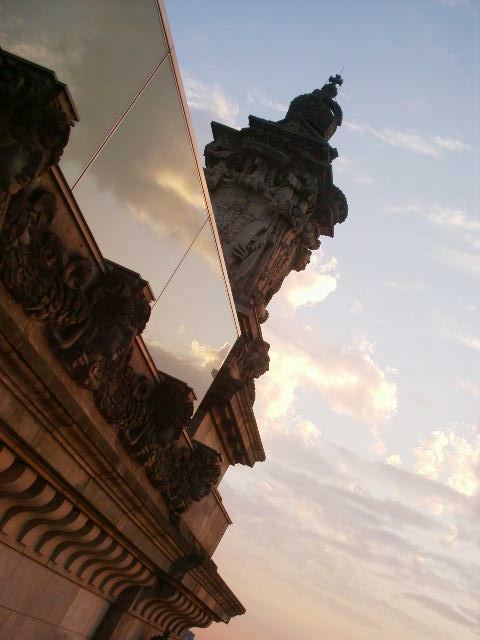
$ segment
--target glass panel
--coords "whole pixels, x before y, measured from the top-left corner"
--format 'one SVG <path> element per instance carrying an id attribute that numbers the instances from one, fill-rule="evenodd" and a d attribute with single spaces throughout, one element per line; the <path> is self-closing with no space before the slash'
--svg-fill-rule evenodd
<path id="1" fill-rule="evenodd" d="M 157 298 L 171 274 L 198 233 L 207 217 L 204 198 L 170 61 L 168 58 L 158 70 L 120 126 L 75 188 L 74 194 L 104 256 L 139 273 L 148 280 Z"/>
<path id="2" fill-rule="evenodd" d="M 209 222 L 207 221 L 199 236 L 155 306 L 148 324 L 143 334 L 146 345 L 158 369 L 183 380 L 193 387 L 199 403 L 200 402 L 238 335 Z"/>
<path id="3" fill-rule="evenodd" d="M 55 71 L 59 80 L 67 84 L 80 116 L 80 123 L 73 130 L 61 163 L 62 169 L 71 185 L 82 170 L 167 50 L 164 34 L 155 0 L 47 0 L 2 0 L 0 8 L 0 22 L 3 48 Z"/>

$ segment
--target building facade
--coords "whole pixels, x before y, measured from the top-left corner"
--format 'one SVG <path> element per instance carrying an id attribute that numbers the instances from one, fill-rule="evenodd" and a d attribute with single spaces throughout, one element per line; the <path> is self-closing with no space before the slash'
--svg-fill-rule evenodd
<path id="1" fill-rule="evenodd" d="M 251 117 L 250 126 L 239 131 L 213 123 L 214 142 L 207 146 L 205 177 L 198 157 L 164 10 L 157 2 L 98 3 L 86 17 L 73 2 L 52 5 L 41 17 L 52 30 L 35 33 L 36 17 L 15 6 L 2 18 L 10 53 L 0 52 L 0 330 L 0 638 L 124 638 L 130 640 L 179 637 L 188 630 L 244 613 L 243 606 L 221 578 L 211 558 L 230 520 L 216 487 L 230 464 L 252 465 L 266 458 L 253 411 L 256 379 L 268 369 L 268 345 L 262 338 L 261 324 L 268 318 L 267 305 L 290 271 L 306 268 L 312 250 L 347 216 L 346 198 L 333 184 L 331 163 L 336 153 L 327 142 L 342 119 L 335 98 L 339 77 L 332 78 L 323 88 L 294 100 L 284 120 L 275 123 Z M 38 53 L 34 63 L 16 55 L 28 52 Z M 38 62 L 49 62 L 66 84 Z"/>

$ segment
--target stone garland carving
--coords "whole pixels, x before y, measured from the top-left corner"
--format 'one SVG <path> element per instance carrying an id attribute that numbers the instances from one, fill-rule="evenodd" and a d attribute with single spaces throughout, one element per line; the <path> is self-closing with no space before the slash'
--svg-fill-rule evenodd
<path id="1" fill-rule="evenodd" d="M 161 455 L 149 460 L 147 467 L 149 478 L 160 477 L 164 472 L 160 466 L 168 468 L 170 481 L 161 489 L 174 512 L 180 512 L 205 495 L 218 479 L 216 462 L 195 450 L 171 446 L 192 415 L 193 407 L 190 390 L 187 385 L 161 375 L 158 384 L 135 372 L 129 363 L 134 339 L 144 329 L 151 310 L 142 293 L 145 283 L 135 274 L 109 264 L 107 272 L 91 283 L 93 267 L 89 260 L 79 255 L 69 255 L 59 239 L 49 228 L 55 214 L 56 202 L 54 194 L 42 188 L 25 188 L 13 198 L 7 211 L 0 239 L 0 278 L 13 297 L 29 316 L 44 323 L 49 341 L 58 358 L 77 382 L 92 391 L 96 406 L 108 422 L 114 426 L 127 450 L 141 462 L 145 446 L 167 447 Z M 180 460 L 188 461 L 190 472 L 180 470 Z M 178 474 L 178 487 L 173 475 Z"/>

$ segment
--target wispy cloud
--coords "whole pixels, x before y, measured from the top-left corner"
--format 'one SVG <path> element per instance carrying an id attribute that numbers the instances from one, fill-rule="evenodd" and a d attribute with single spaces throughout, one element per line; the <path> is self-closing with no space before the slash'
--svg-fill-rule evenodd
<path id="1" fill-rule="evenodd" d="M 240 110 L 238 104 L 233 100 L 227 97 L 222 87 L 218 83 L 209 84 L 193 78 L 187 74 L 184 74 L 183 79 L 187 100 L 190 108 L 210 112 L 222 122 L 232 127 L 240 128 L 237 119 Z"/>
<path id="2" fill-rule="evenodd" d="M 286 115 L 289 106 L 272 100 L 267 96 L 263 90 L 256 86 L 249 88 L 247 95 L 247 100 L 249 104 L 254 105 L 260 105 L 268 108 L 278 112 L 284 115 Z"/>
<path id="3" fill-rule="evenodd" d="M 429 436 L 419 439 L 419 445 L 413 450 L 416 461 L 415 470 L 422 475 L 435 480 L 444 481 L 456 490 L 470 496 L 476 494 L 480 486 L 480 478 L 478 472 L 478 465 L 480 458 L 480 434 L 475 434 L 472 443 L 452 429 L 433 431 Z"/>
<path id="4" fill-rule="evenodd" d="M 404 593 L 403 596 L 412 600 L 446 619 L 466 627 L 473 631 L 475 621 L 457 611 L 454 607 L 436 599 L 425 595 L 414 593 Z"/>
<path id="5" fill-rule="evenodd" d="M 456 138 L 443 138 L 439 136 L 428 137 L 416 132 L 391 129 L 392 128 L 377 129 L 368 124 L 361 123 L 346 122 L 344 126 L 357 133 L 364 133 L 369 134 L 387 144 L 396 148 L 418 154 L 425 155 L 436 158 L 440 157 L 444 151 L 453 152 L 465 151 L 471 146 Z"/>
<path id="6" fill-rule="evenodd" d="M 359 161 L 355 162 L 348 157 L 342 154 L 334 161 L 334 172 L 342 174 L 342 173 L 351 175 L 354 182 L 358 184 L 366 185 L 373 184 L 373 178 L 363 165 L 363 162 Z"/>
<path id="7" fill-rule="evenodd" d="M 282 294 L 294 310 L 306 305 L 310 306 L 323 301 L 336 289 L 339 276 L 337 269 L 337 261 L 334 256 L 326 263 L 321 264 L 321 257 L 313 255 L 310 264 L 304 272 L 292 273 L 285 282 L 282 288 Z"/>
<path id="8" fill-rule="evenodd" d="M 268 397 L 271 399 L 266 408 L 266 421 L 274 425 L 279 418 L 290 415 L 294 412 L 296 393 L 299 389 L 309 387 L 317 390 L 332 411 L 342 415 L 350 416 L 361 423 L 369 425 L 382 423 L 390 419 L 397 411 L 397 385 L 389 381 L 384 371 L 377 365 L 368 349 L 357 348 L 348 350 L 320 344 L 318 349 L 307 351 L 287 340 L 276 337 L 271 341 L 276 346 L 270 350 L 271 364 L 270 372 L 264 376 L 263 385 L 269 389 Z"/>
<path id="9" fill-rule="evenodd" d="M 444 247 L 439 247 L 436 251 L 436 257 L 447 266 L 465 273 L 476 278 L 480 278 L 480 255 L 476 253 L 474 254 Z"/>
<path id="10" fill-rule="evenodd" d="M 401 215 L 414 215 L 423 217 L 432 224 L 443 228 L 449 231 L 480 232 L 480 220 L 471 216 L 462 209 L 447 207 L 436 203 L 428 205 L 423 205 L 413 204 L 405 206 L 391 206 L 387 208 L 388 212 Z"/>
<path id="11" fill-rule="evenodd" d="M 457 382 L 458 386 L 471 395 L 475 397 L 476 397 L 480 396 L 480 386 L 474 385 L 471 381 L 465 380 L 458 380 Z"/>
<path id="12" fill-rule="evenodd" d="M 465 333 L 463 330 L 450 328 L 444 328 L 442 332 L 446 335 L 454 339 L 454 340 L 470 349 L 476 350 L 480 350 L 480 337 Z"/>

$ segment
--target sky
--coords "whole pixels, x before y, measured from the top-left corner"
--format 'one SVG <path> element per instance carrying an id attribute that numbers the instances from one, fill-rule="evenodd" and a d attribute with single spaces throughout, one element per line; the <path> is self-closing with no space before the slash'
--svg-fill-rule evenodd
<path id="1" fill-rule="evenodd" d="M 270 345 L 270 371 L 258 381 L 255 412 L 268 460 L 253 467 L 230 468 L 219 489 L 233 522 L 213 556 L 222 576 L 245 606 L 248 614 L 195 633 L 198 640 L 296 640 L 305 636 L 335 640 L 472 640 L 480 634 L 480 369 L 479 288 L 480 270 L 479 157 L 480 129 L 480 3 L 476 0 L 378 0 L 218 2 L 214 0 L 166 0 L 166 8 L 200 150 L 211 140 L 211 119 L 239 128 L 247 126 L 249 114 L 280 121 L 294 96 L 320 88 L 332 74 L 342 73 L 344 80 L 338 98 L 345 120 L 330 142 L 340 153 L 333 165 L 334 180 L 349 200 L 349 217 L 322 246 L 305 272 L 291 274 L 269 306 L 270 317 L 262 328 Z"/>

